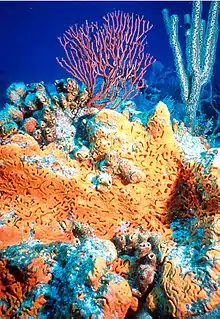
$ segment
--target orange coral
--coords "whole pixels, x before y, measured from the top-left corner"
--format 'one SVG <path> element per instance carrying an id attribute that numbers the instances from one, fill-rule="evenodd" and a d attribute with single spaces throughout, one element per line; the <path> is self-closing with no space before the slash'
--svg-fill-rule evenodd
<path id="1" fill-rule="evenodd" d="M 33 275 L 29 277 L 26 283 L 27 287 L 28 292 L 29 291 L 34 287 L 42 282 L 47 283 L 51 278 L 52 277 L 50 273 L 50 266 L 45 264 L 43 259 L 39 257 L 40 258 L 33 258 L 27 268 L 28 273 Z"/>
<path id="2" fill-rule="evenodd" d="M 49 265 L 45 264 L 43 259 L 39 257 L 32 260 L 31 264 L 27 267 L 27 281 L 26 281 L 24 270 L 17 267 L 14 267 L 9 264 L 7 260 L 0 260 L 0 298 L 5 297 L 5 305 L 3 304 L 0 305 L 0 313 L 3 318 L 8 318 L 13 316 L 15 309 L 19 307 L 27 294 L 37 285 L 43 283 L 47 283 L 51 278 Z M 45 302 L 44 296 L 42 295 L 35 299 L 35 301 L 31 308 L 26 308 L 27 316 L 36 315 L 38 310 Z M 23 253 L 25 254 L 25 248 Z"/>
<path id="3" fill-rule="evenodd" d="M 101 257 L 97 257 L 94 261 L 93 268 L 88 274 L 88 280 L 90 284 L 93 288 L 95 290 L 97 290 L 101 284 L 100 280 L 103 275 L 104 271 L 104 270 L 106 267 L 106 263 L 105 259 Z"/>
<path id="4" fill-rule="evenodd" d="M 122 280 L 117 284 L 112 282 L 109 285 L 102 301 L 104 303 L 103 307 L 104 311 L 104 315 L 103 318 L 112 319 L 119 319 L 124 318 L 124 315 L 128 310 L 131 304 L 132 300 L 132 294 L 129 285 L 126 280 Z"/>
<path id="5" fill-rule="evenodd" d="M 166 260 L 163 265 L 161 272 L 161 279 L 159 285 L 153 288 L 153 289 L 147 297 L 147 306 L 150 311 L 153 312 L 161 307 L 162 303 L 162 296 L 166 300 L 162 313 L 167 315 L 171 315 L 175 318 L 189 318 L 189 316 L 194 314 L 190 308 L 187 309 L 187 305 L 191 305 L 199 300 L 203 303 L 207 311 L 209 311 L 217 305 L 219 301 L 218 297 L 219 295 L 219 291 L 215 291 L 210 297 L 209 301 L 207 303 L 208 297 L 207 292 L 198 284 L 194 278 L 193 273 L 188 273 L 183 276 L 181 267 L 176 267 L 173 261 Z"/>
<path id="6" fill-rule="evenodd" d="M 116 259 L 115 259 L 112 265 L 112 271 L 116 273 L 125 278 L 127 278 L 129 273 L 131 264 L 130 259 L 124 259 L 118 258 Z"/>
<path id="7" fill-rule="evenodd" d="M 22 291 L 24 284 L 22 284 L 16 277 L 16 273 L 14 276 L 7 268 L 7 260 L 1 260 L 0 263 L 0 298 L 5 297 L 8 304 L 12 305 L 19 307 L 20 304 L 22 300 Z M 0 306 L 0 314 L 5 316 L 6 317 L 10 317 L 11 313 L 11 311 L 7 309 L 9 307 L 5 307 L 3 303 Z M 7 281 L 4 280 L 7 278 Z M 17 273 L 19 274 L 19 270 Z"/>
<path id="8" fill-rule="evenodd" d="M 212 172 L 215 176 L 204 174 L 199 165 L 193 165 L 185 166 L 182 157 L 181 152 L 175 143 L 168 110 L 164 104 L 160 103 L 157 107 L 155 113 L 149 121 L 147 130 L 139 123 L 131 123 L 123 115 L 111 110 L 102 110 L 95 117 L 94 121 L 87 124 L 87 129 L 91 146 L 92 157 L 80 162 L 70 159 L 52 143 L 41 150 L 37 142 L 31 136 L 16 134 L 8 140 L 8 144 L 0 146 L 0 192 L 1 196 L 0 209 L 0 217 L 1 225 L 0 240 L 1 248 L 30 238 L 39 239 L 43 242 L 64 241 L 73 241 L 72 226 L 72 219 L 87 223 L 95 230 L 95 234 L 104 238 L 112 238 L 117 228 L 124 222 L 129 222 L 127 229 L 131 230 L 141 226 L 144 230 L 157 232 L 166 240 L 171 239 L 171 233 L 170 222 L 175 213 L 183 218 L 193 215 L 198 218 L 197 224 L 205 227 L 204 244 L 217 239 L 219 232 L 217 225 L 218 212 L 219 189 L 215 177 L 217 173 L 214 167 Z M 148 298 L 148 307 L 153 311 L 158 303 L 157 298 L 162 290 L 167 297 L 167 303 L 170 315 L 183 317 L 187 314 L 186 303 L 192 303 L 199 299 L 203 300 L 208 295 L 189 274 L 182 278 L 181 270 L 170 261 L 166 260 L 168 248 L 161 258 L 162 267 L 161 288 L 156 286 Z M 100 173 L 95 162 L 105 159 L 113 150 L 117 156 L 108 159 L 112 176 L 112 184 L 106 192 L 98 192 L 91 179 Z M 134 167 L 145 178 L 124 181 L 114 170 L 118 158 L 129 164 L 129 173 Z M 124 296 L 116 296 L 125 308 L 129 306 L 129 292 L 125 280 L 121 285 L 126 292 L 124 301 L 120 299 Z M 209 311 L 215 306 L 218 299 L 218 293 L 214 291 L 208 302 L 204 303 Z M 214 260 L 220 252 L 214 245 L 213 251 L 208 251 L 206 258 Z M 213 261 L 210 273 L 215 279 L 219 268 L 217 264 Z M 111 294 L 117 294 L 120 287 L 110 287 L 106 297 L 110 300 Z M 187 188 L 178 196 L 177 192 L 182 184 Z M 127 272 L 127 268 L 122 264 L 122 272 Z M 111 318 L 108 312 L 109 307 L 106 303 L 106 314 Z M 21 289 L 18 282 L 15 291 Z M 116 309 L 119 319 L 121 311 Z M 119 264 L 115 262 L 114 267 L 119 268 Z M 91 273 L 91 280 L 97 278 Z M 177 286 L 182 288 L 176 293 Z M 43 275 L 37 271 L 38 277 Z M 98 280 L 94 285 L 98 287 Z"/>
<path id="9" fill-rule="evenodd" d="M 164 104 L 160 104 L 157 108 L 155 114 L 149 122 L 148 131 L 138 123 L 131 123 L 119 113 L 111 110 L 103 110 L 96 115 L 96 123 L 114 123 L 117 136 L 113 132 L 106 137 L 94 132 L 95 140 L 92 151 L 102 156 L 111 149 L 115 150 L 121 158 L 126 158 L 130 160 L 145 173 L 147 179 L 136 184 L 129 183 L 125 186 L 119 178 L 114 178 L 111 190 L 105 193 L 100 193 L 96 191 L 91 182 L 90 175 L 96 173 L 90 161 L 80 163 L 66 158 L 65 154 L 56 148 L 52 143 L 42 151 L 34 139 L 26 135 L 14 135 L 11 140 L 11 144 L 0 146 L 0 152 L 1 167 L 0 188 L 2 199 L 0 205 L 2 217 L 14 209 L 16 217 L 8 219 L 4 227 L 15 227 L 23 230 L 23 237 L 27 239 L 30 225 L 39 239 L 56 238 L 62 240 L 66 237 L 58 222 L 69 217 L 88 223 L 96 230 L 96 234 L 106 238 L 112 237 L 115 229 L 122 221 L 130 221 L 132 228 L 142 226 L 150 231 L 154 230 L 169 237 L 170 231 L 167 210 L 175 193 L 176 198 L 175 190 L 177 181 L 184 175 L 187 182 L 195 188 L 195 175 L 191 168 L 184 168 L 179 150 L 175 145 L 172 129 L 169 120 L 169 112 Z M 49 167 L 37 167 L 38 161 L 31 165 L 23 160 L 23 156 L 27 156 L 44 158 L 51 154 L 56 158 L 58 164 L 61 160 L 63 166 L 76 169 L 76 175 L 69 177 L 54 173 L 51 168 L 54 164 Z M 208 195 L 207 205 L 213 205 L 213 200 L 218 195 Z M 139 149 L 134 152 L 129 151 L 134 143 L 139 143 Z M 203 177 L 202 183 L 209 191 L 210 187 Z M 49 226 L 53 220 L 53 227 Z M 188 199 L 189 206 L 192 201 Z M 108 147 L 103 150 L 104 145 Z M 192 177 L 190 182 L 190 173 Z M 66 236 L 70 239 L 70 235 Z"/>
<path id="10" fill-rule="evenodd" d="M 95 190 L 87 176 L 91 173 L 95 173 L 93 166 L 88 161 L 87 165 L 66 158 L 64 154 L 51 144 L 42 151 L 34 140 L 29 136 L 16 135 L 12 137 L 11 144 L 0 146 L 0 153 L 1 166 L 0 189 L 2 193 L 2 200 L 0 204 L 2 214 L 6 214 L 14 208 L 16 218 L 7 220 L 6 226 L 16 227 L 23 231 L 23 239 L 29 238 L 30 224 L 34 233 L 39 234 L 44 242 L 49 238 L 62 238 L 66 237 L 58 223 L 55 228 L 56 223 L 71 216 L 83 222 L 88 222 L 96 230 L 96 234 L 109 239 L 114 233 L 115 228 L 123 221 L 131 221 L 131 227 L 143 226 L 150 230 L 154 230 L 169 236 L 170 232 L 169 225 L 165 225 L 166 207 L 174 189 L 180 164 L 180 152 L 175 146 L 171 127 L 169 123 L 169 113 L 165 105 L 159 105 L 153 118 L 150 122 L 148 132 L 138 123 L 131 123 L 116 111 L 102 110 L 96 117 L 96 122 L 113 122 L 118 132 L 117 139 L 114 132 L 103 139 L 100 135 L 94 148 L 98 154 L 102 154 L 104 145 L 111 144 L 111 148 L 115 149 L 121 157 L 129 159 L 146 174 L 146 181 L 135 184 L 124 185 L 119 179 L 115 179 L 110 193 L 101 194 Z M 53 173 L 50 167 L 38 168 L 37 162 L 31 165 L 23 160 L 24 156 L 39 157 L 44 158 L 52 153 L 58 162 L 62 160 L 64 166 L 76 168 L 76 175 L 70 178 Z M 138 151 L 130 152 L 131 145 L 138 142 L 142 145 Z M 127 138 L 122 148 L 120 138 Z M 61 237 L 55 234 L 57 230 Z M 105 148 L 106 153 L 110 148 Z M 154 138 L 151 136 L 154 131 Z M 51 228 L 51 221 L 54 221 Z"/>

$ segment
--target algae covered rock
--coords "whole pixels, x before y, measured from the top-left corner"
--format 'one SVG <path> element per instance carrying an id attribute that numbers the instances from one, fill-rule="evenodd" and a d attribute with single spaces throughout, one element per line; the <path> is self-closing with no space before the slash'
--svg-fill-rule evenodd
<path id="1" fill-rule="evenodd" d="M 89 238 L 76 246 L 70 243 L 59 242 L 51 244 L 43 244 L 38 241 L 30 242 L 24 242 L 23 244 L 11 246 L 1 251 L 0 266 L 0 291 L 1 313 L 2 317 L 7 318 L 16 316 L 21 317 L 25 317 L 30 316 L 40 318 L 74 318 L 78 317 L 83 318 L 123 318 L 131 304 L 132 293 L 128 283 L 125 279 L 109 270 L 109 266 L 118 255 L 114 246 L 110 241 L 94 238 Z"/>

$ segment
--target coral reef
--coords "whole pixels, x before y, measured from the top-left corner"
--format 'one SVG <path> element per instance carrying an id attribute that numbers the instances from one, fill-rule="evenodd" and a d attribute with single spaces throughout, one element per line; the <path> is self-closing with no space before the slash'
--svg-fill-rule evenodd
<path id="1" fill-rule="evenodd" d="M 27 85 L 21 83 L 11 85 L 7 92 L 10 102 L 2 112 L 0 127 L 1 136 L 0 159 L 0 316 L 4 318 L 10 317 L 57 318 L 123 318 L 135 316 L 145 308 L 155 317 L 188 318 L 193 315 L 202 315 L 214 311 L 219 301 L 219 210 L 219 150 L 207 149 L 201 139 L 192 137 L 185 127 L 175 122 L 171 123 L 169 110 L 163 102 L 158 103 L 151 115 L 135 113 L 135 106 L 128 101 L 121 110 L 86 108 L 86 96 L 73 79 L 56 81 L 56 93 L 49 92 L 43 83 Z M 189 145 L 195 149 L 188 152 Z"/>
<path id="2" fill-rule="evenodd" d="M 16 133 L 27 133 L 32 136 L 33 136 L 40 146 L 43 147 L 53 142 L 57 142 L 67 153 L 73 152 L 74 144 L 75 129 L 72 124 L 73 120 L 79 116 L 92 111 L 92 110 L 87 111 L 85 105 L 87 100 L 86 95 L 86 88 L 82 91 L 75 80 L 69 78 L 65 80 L 63 79 L 55 82 L 54 92 L 50 92 L 47 87 L 43 82 L 37 83 L 33 83 L 26 85 L 23 83 L 14 83 L 7 89 L 7 96 L 9 101 L 0 113 L 1 117 L 0 124 L 0 136 L 1 142 L 6 141 L 8 137 Z"/>
<path id="3" fill-rule="evenodd" d="M 169 124 L 169 114 L 165 105 L 159 105 L 154 116 L 149 123 L 148 132 L 140 123 L 130 122 L 122 115 L 113 110 L 103 110 L 89 120 L 86 126 L 90 143 L 90 157 L 83 161 L 70 160 L 52 142 L 42 151 L 34 138 L 23 135 L 14 135 L 8 139 L 7 144 L 1 146 L 1 177 L 0 186 L 2 194 L 1 208 L 3 215 L 13 210 L 15 223 L 22 225 L 23 229 L 31 223 L 35 234 L 42 231 L 46 224 L 54 223 L 70 216 L 85 222 L 89 221 L 92 227 L 96 230 L 96 234 L 110 239 L 116 227 L 125 220 L 131 221 L 132 227 L 144 225 L 150 230 L 158 230 L 166 236 L 170 237 L 171 232 L 166 221 L 167 204 L 174 190 L 178 172 L 181 165 L 181 159 L 180 152 L 175 145 L 171 126 Z M 96 191 L 97 183 L 97 176 L 102 172 L 99 168 L 107 155 L 113 148 L 121 160 L 119 175 L 111 174 L 112 184 L 109 192 L 102 193 Z M 113 210 L 115 214 L 113 219 L 106 218 Z M 163 121 L 157 129 L 157 123 L 163 117 Z M 6 224 L 11 225 L 9 219 Z M 30 205 L 32 213 L 29 212 Z"/>

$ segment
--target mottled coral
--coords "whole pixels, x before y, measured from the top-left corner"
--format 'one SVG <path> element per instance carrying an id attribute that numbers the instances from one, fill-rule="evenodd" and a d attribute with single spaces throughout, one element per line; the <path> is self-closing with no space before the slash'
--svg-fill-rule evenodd
<path id="1" fill-rule="evenodd" d="M 113 273 L 109 270 L 109 266 L 117 255 L 114 245 L 110 242 L 99 239 L 87 239 L 77 246 L 67 243 L 57 243 L 46 245 L 36 241 L 32 242 L 26 242 L 20 245 L 12 246 L 6 249 L 2 250 L 0 264 L 0 312 L 2 317 L 7 318 L 17 316 L 21 318 L 33 317 L 74 318 L 78 316 L 81 318 L 111 318 L 119 319 L 124 318 L 127 311 L 130 306 L 132 297 L 131 290 L 127 281 L 118 275 Z"/>
<path id="2" fill-rule="evenodd" d="M 206 276 L 206 272 L 203 265 L 200 267 L 207 280 L 210 280 L 209 284 L 205 288 L 204 281 L 203 285 L 193 272 L 184 273 L 181 267 L 176 267 L 173 261 L 166 260 L 161 268 L 160 281 L 147 297 L 147 304 L 148 308 L 152 313 L 157 314 L 162 313 L 164 317 L 171 315 L 175 318 L 188 318 L 193 315 L 205 313 L 203 311 L 209 311 L 215 308 L 219 303 L 219 297 L 220 293 L 217 287 L 213 287 L 210 279 Z M 199 268 L 195 272 L 199 272 Z"/>
<path id="3" fill-rule="evenodd" d="M 57 139 L 61 142 L 59 134 L 61 122 L 57 121 L 61 112 L 64 121 L 67 124 L 81 114 L 89 112 L 85 108 L 88 98 L 86 88 L 82 91 L 80 90 L 75 80 L 69 78 L 65 80 L 54 81 L 58 92 L 54 93 L 49 91 L 44 82 L 37 83 L 33 83 L 26 85 L 23 83 L 15 83 L 10 86 L 7 91 L 7 95 L 9 102 L 0 113 L 1 113 L 0 129 L 0 139 L 4 139 L 18 132 L 18 128 L 22 132 L 28 133 L 36 139 L 40 146 L 43 146 L 53 142 Z M 60 143 L 69 154 L 73 149 L 73 144 L 71 147 L 68 139 L 67 142 L 62 135 L 62 143 Z M 64 129 L 68 129 L 68 125 L 67 125 Z M 70 130 L 73 131 L 73 126 Z M 74 144 L 73 140 L 70 141 Z M 65 114 L 63 111 L 65 108 Z"/>
<path id="4" fill-rule="evenodd" d="M 57 89 L 58 94 L 57 99 L 60 103 L 60 104 L 63 109 L 67 109 L 71 110 L 72 118 L 74 118 L 80 113 L 81 109 L 85 107 L 86 103 L 89 99 L 89 97 L 87 89 L 80 90 L 78 85 L 76 81 L 74 79 L 68 78 L 65 80 L 59 80 L 55 81 L 55 85 Z"/>
<path id="5" fill-rule="evenodd" d="M 165 243 L 169 246 L 169 251 L 167 251 L 160 262 L 160 268 L 155 286 L 147 297 L 147 305 L 149 310 L 156 316 L 162 313 L 164 317 L 171 316 L 175 318 L 188 318 L 193 315 L 200 315 L 215 308 L 219 302 L 219 255 L 220 257 L 218 224 L 219 216 L 219 210 L 216 209 L 215 216 L 200 215 L 196 216 L 196 211 L 194 208 L 194 216 L 191 210 L 191 216 L 182 217 L 184 216 L 175 217 L 171 223 L 171 227 L 173 231 L 173 241 Z M 206 205 L 206 214 L 210 212 Z"/>
<path id="6" fill-rule="evenodd" d="M 27 133 L 33 136 L 38 142 L 42 146 L 51 142 L 54 140 L 56 134 L 55 130 L 56 120 L 54 116 L 54 105 L 47 89 L 43 82 L 41 82 L 36 84 L 24 85 L 24 83 L 15 83 L 11 85 L 8 89 L 7 94 L 9 100 L 9 104 L 6 104 L 4 109 L 1 112 L 1 117 L 4 113 L 4 121 L 0 121 L 0 138 L 4 140 L 8 136 L 15 134 L 18 131 Z M 7 126 L 14 126 L 17 125 L 17 130 L 11 130 L 7 129 Z M 53 132 L 53 137 L 51 138 L 52 134 L 45 134 L 45 129 L 48 129 Z M 42 135 L 39 138 L 39 132 Z"/>
<path id="7" fill-rule="evenodd" d="M 30 261 L 29 265 L 25 265 L 25 269 L 24 271 L 25 258 L 25 254 L 29 254 L 29 250 L 25 247 L 23 247 L 21 261 L 23 261 L 23 265 L 16 264 L 5 258 L 5 260 L 1 253 L 0 270 L 0 302 L 1 300 L 0 311 L 2 318 L 9 318 L 17 314 L 21 317 L 21 312 L 23 312 L 23 315 L 36 316 L 39 308 L 40 308 L 44 305 L 46 301 L 44 296 L 40 293 L 34 295 L 31 302 L 30 301 L 28 307 L 24 307 L 23 311 L 19 312 L 19 308 L 22 304 L 23 300 L 23 296 L 28 296 L 29 293 L 35 289 L 39 289 L 41 285 L 48 283 L 51 278 L 50 269 L 50 265 L 44 262 L 43 258 L 39 257 L 35 257 Z"/>

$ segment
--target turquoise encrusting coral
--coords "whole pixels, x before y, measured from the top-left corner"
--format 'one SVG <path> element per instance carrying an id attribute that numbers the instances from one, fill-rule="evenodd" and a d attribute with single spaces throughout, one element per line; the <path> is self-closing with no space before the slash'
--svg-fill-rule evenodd
<path id="1" fill-rule="evenodd" d="M 153 26 L 142 17 L 116 11 L 106 15 L 102 26 L 87 23 L 81 27 L 72 27 L 59 39 L 67 57 L 57 61 L 73 76 L 66 79 L 60 79 L 49 85 L 43 82 L 26 84 L 21 82 L 11 84 L 7 91 L 7 102 L 0 114 L 0 318 L 89 318 L 93 319 L 166 318 L 218 318 L 220 294 L 219 286 L 220 258 L 219 238 L 220 232 L 220 150 L 211 144 L 216 135 L 210 139 L 206 127 L 203 136 L 195 126 L 188 127 L 194 117 L 201 88 L 211 75 L 214 62 L 215 52 L 209 53 L 211 44 L 215 47 L 217 39 L 217 27 L 218 3 L 211 4 L 206 34 L 209 44 L 202 63 L 201 58 L 202 50 L 195 46 L 205 29 L 204 21 L 200 29 L 194 24 L 200 20 L 201 5 L 197 0 L 193 5 L 192 22 L 186 17 L 188 71 L 184 70 L 177 35 L 177 16 L 169 18 L 168 11 L 163 11 L 176 57 L 178 70 L 181 74 L 183 95 L 188 91 L 185 103 L 188 113 L 187 124 L 181 116 L 176 120 L 172 114 L 177 107 L 176 100 L 167 95 L 155 102 L 161 91 L 153 86 L 145 87 L 144 75 L 148 67 L 154 62 L 154 58 L 145 53 L 146 34 Z M 149 110 L 142 105 L 143 96 L 148 99 Z M 134 100 L 143 88 L 145 94 Z M 212 58 L 207 66 L 206 61 L 210 53 Z M 195 93 L 194 83 L 199 84 Z"/>

